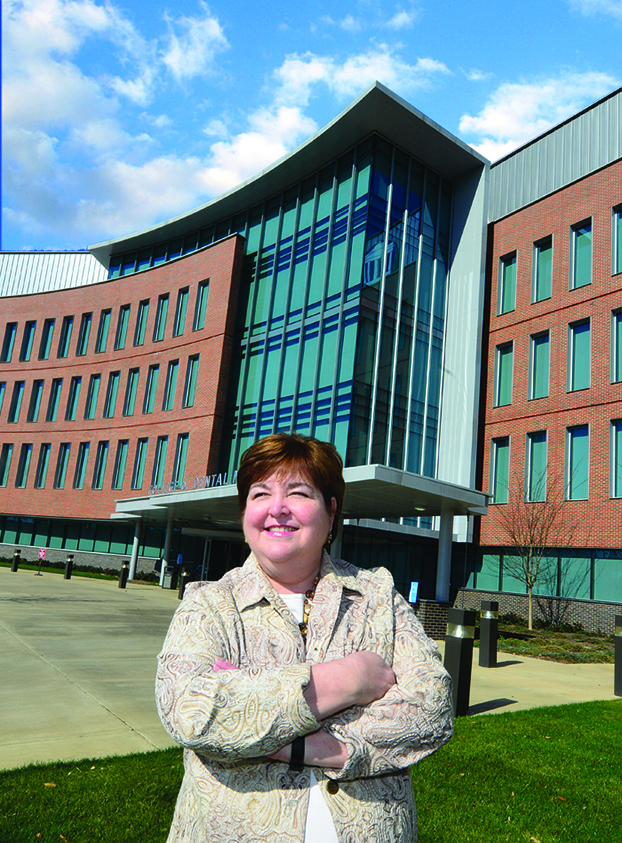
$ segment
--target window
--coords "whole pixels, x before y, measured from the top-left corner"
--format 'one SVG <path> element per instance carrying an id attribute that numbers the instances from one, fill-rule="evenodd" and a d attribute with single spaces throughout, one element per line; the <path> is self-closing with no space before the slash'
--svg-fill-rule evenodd
<path id="1" fill-rule="evenodd" d="M 73 316 L 65 316 L 62 323 L 58 349 L 57 354 L 58 358 L 64 358 L 68 356 L 74 317 Z"/>
<path id="2" fill-rule="evenodd" d="M 71 421 L 75 420 L 77 407 L 81 385 L 82 378 L 79 376 L 75 376 L 71 378 L 65 415 L 65 421 Z"/>
<path id="3" fill-rule="evenodd" d="M 18 423 L 25 387 L 25 381 L 16 381 L 14 384 L 7 420 L 8 423 Z"/>
<path id="4" fill-rule="evenodd" d="M 40 489 L 45 487 L 46 480 L 51 450 L 51 443 L 43 443 L 40 447 L 35 475 L 34 488 Z"/>
<path id="5" fill-rule="evenodd" d="M 57 460 L 53 484 L 54 489 L 63 489 L 65 484 L 66 474 L 70 451 L 70 443 L 65 442 L 60 444 Z"/>
<path id="6" fill-rule="evenodd" d="M 174 488 L 178 488 L 183 484 L 184 480 L 189 439 L 189 433 L 178 434 L 176 445 L 173 468 L 172 481 Z"/>
<path id="7" fill-rule="evenodd" d="M 184 333 L 187 307 L 189 294 L 189 288 L 185 287 L 178 291 L 174 321 L 173 332 L 174 337 L 180 336 Z"/>
<path id="8" fill-rule="evenodd" d="M 21 347 L 20 351 L 19 360 L 25 362 L 29 361 L 31 356 L 36 326 L 36 321 L 27 321 L 25 324 Z"/>
<path id="9" fill-rule="evenodd" d="M 111 418 L 114 416 L 118 391 L 120 379 L 120 371 L 111 372 L 109 376 L 104 405 L 103 416 L 105 418 Z"/>
<path id="10" fill-rule="evenodd" d="M 8 482 L 8 478 L 14 445 L 12 444 L 4 443 L 0 452 L 0 487 L 6 487 Z"/>
<path id="11" fill-rule="evenodd" d="M 590 220 L 586 220 L 572 227 L 571 232 L 570 275 L 570 289 L 576 289 L 590 284 L 592 272 L 592 225 Z"/>
<path id="12" fill-rule="evenodd" d="M 73 489 L 81 489 L 84 487 L 84 483 L 90 447 L 90 442 L 80 442 L 78 449 L 73 485 Z"/>
<path id="13" fill-rule="evenodd" d="M 103 485 L 109 448 L 109 441 L 99 441 L 97 448 L 92 486 L 93 489 L 102 489 Z"/>
<path id="14" fill-rule="evenodd" d="M 144 344 L 147 323 L 149 310 L 149 298 L 139 303 L 133 343 L 134 346 L 140 346 Z"/>
<path id="15" fill-rule="evenodd" d="M 55 323 L 55 319 L 51 318 L 44 321 L 44 322 L 38 356 L 38 360 L 47 360 L 50 353 Z"/>
<path id="16" fill-rule="evenodd" d="M 11 361 L 17 329 L 17 322 L 11 322 L 6 325 L 2 349 L 0 356 L 0 362 L 9 362 Z"/>
<path id="17" fill-rule="evenodd" d="M 159 373 L 159 364 L 154 364 L 149 367 L 143 405 L 143 413 L 145 414 L 153 412 L 155 402 L 155 398 Z"/>
<path id="18" fill-rule="evenodd" d="M 199 355 L 193 355 L 188 358 L 182 402 L 182 407 L 186 408 L 194 405 L 198 372 L 199 364 Z"/>
<path id="19" fill-rule="evenodd" d="M 611 421 L 611 426 L 610 461 L 611 465 L 610 474 L 610 493 L 611 497 L 618 498 L 622 498 L 622 420 L 617 420 Z"/>
<path id="20" fill-rule="evenodd" d="M 533 335 L 530 338 L 529 382 L 529 400 L 547 397 L 549 393 L 549 371 L 550 353 L 549 332 L 548 331 Z"/>
<path id="21" fill-rule="evenodd" d="M 30 443 L 25 443 L 21 445 L 19 461 L 17 468 L 15 483 L 16 488 L 23 488 L 26 486 L 32 453 L 33 445 Z"/>
<path id="22" fill-rule="evenodd" d="M 137 442 L 132 478 L 131 487 L 134 490 L 142 488 L 146 460 L 148 447 L 148 438 L 139 438 Z"/>
<path id="23" fill-rule="evenodd" d="M 201 330 L 204 328 L 209 289 L 209 280 L 206 280 L 199 283 L 197 293 L 193 322 L 193 331 Z"/>
<path id="24" fill-rule="evenodd" d="M 162 408 L 164 410 L 172 410 L 174 406 L 174 402 L 179 364 L 179 360 L 174 360 L 169 362 L 168 366 L 164 392 L 164 396 Z"/>
<path id="25" fill-rule="evenodd" d="M 134 368 L 129 370 L 128 375 L 122 413 L 125 416 L 130 416 L 134 414 L 136 397 L 139 378 L 139 368 Z"/>
<path id="26" fill-rule="evenodd" d="M 6 388 L 6 382 L 1 380 L 0 385 L 0 412 L 1 410 L 3 405 Z"/>
<path id="27" fill-rule="evenodd" d="M 591 368 L 590 353 L 591 339 L 590 320 L 586 319 L 569 325 L 568 341 L 567 380 L 567 391 L 574 391 L 589 388 L 590 384 L 590 372 Z"/>
<path id="28" fill-rule="evenodd" d="M 95 353 L 101 353 L 105 352 L 107 343 L 111 317 L 111 309 L 106 309 L 101 311 L 95 348 Z"/>
<path id="29" fill-rule="evenodd" d="M 62 387 L 62 378 L 54 378 L 52 381 L 46 416 L 46 422 L 55 422 L 57 417 L 58 407 L 60 402 L 60 398 Z"/>
<path id="30" fill-rule="evenodd" d="M 92 312 L 82 314 L 76 347 L 76 356 L 83 356 L 87 353 L 92 321 Z"/>
<path id="31" fill-rule="evenodd" d="M 101 374 L 94 374 L 90 376 L 85 406 L 84 419 L 93 419 L 95 416 L 101 380 Z"/>
<path id="32" fill-rule="evenodd" d="M 567 499 L 572 500 L 588 500 L 589 454 L 589 425 L 580 425 L 567 428 L 566 445 L 566 477 Z"/>
<path id="33" fill-rule="evenodd" d="M 32 423 L 37 423 L 42 397 L 44 382 L 41 378 L 33 381 L 29 405 L 27 415 L 27 422 Z"/>
<path id="34" fill-rule="evenodd" d="M 532 290 L 533 301 L 538 302 L 550 298 L 552 294 L 552 237 L 550 236 L 534 243 Z"/>
<path id="35" fill-rule="evenodd" d="M 611 318 L 611 382 L 618 382 L 622 381 L 622 309 L 612 311 Z"/>
<path id="36" fill-rule="evenodd" d="M 153 335 L 153 341 L 155 342 L 163 340 L 165 333 L 167 315 L 169 300 L 169 293 L 159 295 L 157 307 Z"/>
<path id="37" fill-rule="evenodd" d="M 497 312 L 499 315 L 515 310 L 516 294 L 516 253 L 500 258 L 499 271 Z"/>
<path id="38" fill-rule="evenodd" d="M 491 451 L 490 493 L 492 494 L 492 502 L 496 504 L 504 504 L 508 502 L 509 482 L 509 471 L 510 441 L 509 437 L 501 437 L 492 440 Z"/>
<path id="39" fill-rule="evenodd" d="M 156 449 L 152 474 L 151 485 L 156 487 L 161 486 L 163 481 L 168 442 L 168 436 L 158 436 L 156 444 Z"/>
<path id="40" fill-rule="evenodd" d="M 525 500 L 530 501 L 544 501 L 546 497 L 547 451 L 547 435 L 546 430 L 527 434 L 526 460 L 525 467 Z"/>
<path id="41" fill-rule="evenodd" d="M 613 208 L 612 227 L 612 273 L 616 274 L 622 272 L 622 205 Z"/>
<path id="42" fill-rule="evenodd" d="M 113 475 L 111 489 L 121 489 L 123 485 L 128 453 L 129 440 L 125 439 L 118 442 L 113 471 Z"/>
<path id="43" fill-rule="evenodd" d="M 513 343 L 509 342 L 496 346 L 495 353 L 494 394 L 493 406 L 497 407 L 511 404 L 512 400 L 513 372 Z"/>
<path id="44" fill-rule="evenodd" d="M 114 345 L 114 350 L 121 350 L 125 348 L 127 333 L 129 322 L 131 306 L 128 304 L 120 307 Z"/>

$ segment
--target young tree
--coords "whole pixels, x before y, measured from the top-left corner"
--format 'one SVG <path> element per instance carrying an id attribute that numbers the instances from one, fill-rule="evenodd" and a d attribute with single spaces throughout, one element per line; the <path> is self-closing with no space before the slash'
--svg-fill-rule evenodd
<path id="1" fill-rule="evenodd" d="M 515 551 L 515 556 L 504 556 L 504 569 L 526 586 L 528 595 L 528 628 L 533 630 L 533 590 L 536 583 L 547 576 L 546 552 L 549 547 L 566 547 L 571 546 L 578 524 L 568 511 L 565 485 L 559 476 L 540 478 L 537 484 L 532 484 L 528 495 L 522 476 L 514 476 L 509 485 L 507 503 L 495 509 L 500 525 L 507 538 L 507 542 Z"/>

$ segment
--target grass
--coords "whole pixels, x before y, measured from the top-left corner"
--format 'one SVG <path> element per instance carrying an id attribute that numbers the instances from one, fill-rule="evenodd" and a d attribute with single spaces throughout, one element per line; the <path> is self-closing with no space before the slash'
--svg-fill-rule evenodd
<path id="1" fill-rule="evenodd" d="M 500 619 L 499 628 L 505 634 L 498 639 L 498 650 L 505 653 L 528 656 L 554 661 L 569 663 L 614 663 L 614 636 L 601 634 L 584 632 L 579 627 L 561 629 L 546 627 L 528 631 L 526 625 L 516 621 L 509 623 Z M 512 637 L 512 633 L 517 633 L 517 637 Z"/>
<path id="2" fill-rule="evenodd" d="M 90 566 L 74 564 L 72 568 L 72 576 L 78 576 L 106 580 L 113 580 L 118 581 L 119 577 L 119 572 L 112 569 L 108 569 L 94 568 Z M 41 571 L 41 573 L 64 574 L 65 564 L 60 562 L 41 566 L 33 563 L 20 561 L 19 570 L 24 570 L 36 572 Z M 158 577 L 154 574 L 149 573 L 140 575 L 141 579 L 136 579 L 132 582 L 143 584 L 158 584 Z M 0 567 L 4 567 L 11 568 L 12 561 L 0 560 Z"/>
<path id="3" fill-rule="evenodd" d="M 420 843 L 572 843 L 590 841 L 622 843 L 620 808 L 622 801 L 622 781 L 619 774 L 619 748 L 622 744 L 622 701 L 606 701 L 458 719 L 454 739 L 435 755 L 413 768 L 413 782 L 419 811 Z M 181 750 L 175 749 L 101 760 L 31 766 L 0 773 L 0 841 L 8 843 L 36 843 L 40 840 L 58 843 L 85 843 L 96 840 L 105 843 L 165 843 L 182 774 Z"/>

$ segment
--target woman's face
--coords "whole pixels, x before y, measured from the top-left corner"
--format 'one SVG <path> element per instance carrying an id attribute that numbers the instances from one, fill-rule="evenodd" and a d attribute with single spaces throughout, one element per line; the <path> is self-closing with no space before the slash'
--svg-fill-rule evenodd
<path id="1" fill-rule="evenodd" d="M 336 502 L 333 497 L 331 510 L 327 511 L 323 497 L 319 490 L 300 475 L 283 475 L 276 473 L 250 487 L 243 519 L 243 526 L 246 540 L 262 568 L 270 578 L 287 585 L 303 581 L 305 577 L 314 575 L 321 560 L 322 550 L 332 526 Z"/>

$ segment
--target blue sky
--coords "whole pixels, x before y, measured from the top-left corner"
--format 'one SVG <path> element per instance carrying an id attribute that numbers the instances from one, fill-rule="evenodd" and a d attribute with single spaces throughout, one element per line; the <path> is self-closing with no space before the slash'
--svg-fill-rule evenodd
<path id="1" fill-rule="evenodd" d="M 232 0 L 206 3 L 201 0 L 3 0 L 2 249 L 78 249 L 155 224 L 198 206 L 265 168 L 323 126 L 377 79 L 450 131 L 494 161 L 622 84 L 622 0 L 445 0 L 361 0 L 251 3 Z"/>

